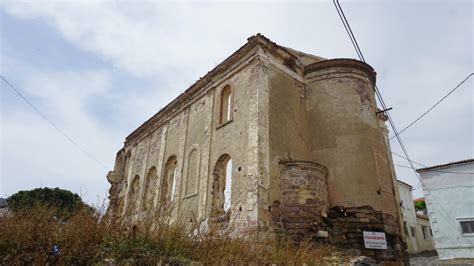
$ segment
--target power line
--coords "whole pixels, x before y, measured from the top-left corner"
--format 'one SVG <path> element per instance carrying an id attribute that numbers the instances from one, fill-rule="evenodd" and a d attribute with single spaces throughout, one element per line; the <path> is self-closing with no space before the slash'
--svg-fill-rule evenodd
<path id="1" fill-rule="evenodd" d="M 10 88 L 22 99 L 38 114 L 45 120 L 64 137 L 71 143 L 75 146 L 82 152 L 92 159 L 104 168 L 109 169 L 108 167 L 107 167 L 91 154 L 89 153 L 57 126 L 45 115 L 30 101 L 17 89 L 2 75 L 0 75 L 0 77 L 8 86 Z"/>
<path id="2" fill-rule="evenodd" d="M 408 160 L 407 158 L 395 152 L 391 151 L 391 153 L 403 159 Z M 413 162 L 413 163 L 418 165 L 422 167 L 428 167 L 428 166 L 412 160 L 410 161 Z"/>
<path id="3" fill-rule="evenodd" d="M 405 168 L 409 168 L 412 169 L 410 168 L 412 167 L 408 166 L 397 164 L 394 163 L 394 166 L 399 167 Z"/>
<path id="4" fill-rule="evenodd" d="M 344 24 L 347 24 L 346 31 L 350 37 L 353 42 L 354 47 L 361 61 L 366 62 L 363 56 L 359 46 L 352 31 L 341 7 L 338 0 L 332 0 L 335 6 L 338 11 L 339 16 Z M 419 181 L 418 186 L 422 184 L 421 179 L 413 165 L 412 161 L 409 157 L 406 148 L 401 139 L 391 116 L 388 111 L 386 113 L 388 120 L 403 151 L 406 159 L 409 163 L 411 168 L 414 172 Z M 375 91 L 378 99 L 383 108 L 383 110 L 387 110 L 387 108 L 384 102 L 381 94 L 376 84 L 375 87 Z M 444 215 L 447 220 L 448 218 L 451 223 L 452 221 L 446 212 Z M 438 201 L 432 196 L 430 197 L 438 202 L 440 209 L 442 208 Z M 458 230 L 457 224 L 452 225 Z M 466 240 L 470 243 L 472 241 Z"/>
<path id="5" fill-rule="evenodd" d="M 363 56 L 357 48 L 358 46 L 356 41 L 349 24 L 348 24 L 346 18 L 345 20 L 345 15 L 340 7 L 339 3 L 333 0 L 333 2 L 335 6 L 340 18 L 341 18 L 343 25 L 348 33 L 350 32 L 352 34 L 348 34 L 351 41 L 354 47 L 359 58 L 365 62 L 365 58 Z"/>
<path id="6" fill-rule="evenodd" d="M 335 6 L 339 16 L 346 30 L 357 53 L 360 60 L 366 62 L 362 52 L 355 37 L 348 21 L 338 1 L 339 0 L 332 0 Z M 419 186 L 421 183 L 421 179 L 418 174 L 410 159 L 406 148 L 403 142 L 400 137 L 394 122 L 388 110 L 386 113 L 388 120 L 403 151 L 413 171 L 416 176 L 420 181 Z M 378 88 L 376 84 L 374 87 L 376 95 L 384 111 L 388 109 Z"/>
<path id="7" fill-rule="evenodd" d="M 390 140 L 396 137 L 406 157 L 400 156 L 409 162 L 411 168 L 414 172 L 420 182 L 418 185 L 421 185 L 421 180 L 413 164 L 413 162 L 426 168 L 426 165 L 420 164 L 410 160 L 405 146 L 399 135 L 421 119 L 463 84 L 472 76 L 474 75 L 474 73 L 471 73 L 460 83 L 446 95 L 436 103 L 418 118 L 400 131 L 397 132 L 397 130 L 389 112 L 386 112 L 389 122 L 393 130 L 394 130 L 395 136 L 391 137 Z M 338 0 L 333 0 L 333 2 L 344 26 L 347 32 L 359 58 L 361 61 L 366 62 L 362 52 L 355 37 L 348 21 L 341 6 L 340 5 Z M 377 85 L 375 85 L 375 91 L 378 99 L 381 104 L 383 109 L 386 110 L 387 108 L 384 101 L 379 89 Z"/>
<path id="8" fill-rule="evenodd" d="M 448 171 L 429 169 L 425 169 L 424 171 L 438 172 L 443 173 L 464 174 L 467 174 L 474 175 L 474 173 L 466 172 L 462 172 Z M 430 167 L 428 166 L 412 160 L 410 161 L 424 168 Z M 391 153 L 405 160 L 407 160 L 407 158 L 399 154 L 392 151 Z M 403 165 L 395 164 L 394 164 L 395 166 L 407 168 L 411 168 L 411 167 Z"/>
<path id="9" fill-rule="evenodd" d="M 470 172 L 460 172 L 448 171 L 438 170 L 430 169 L 426 169 L 422 171 L 437 172 L 442 173 L 459 174 L 470 175 L 474 175 L 474 173 Z M 410 168 L 412 167 L 403 165 L 398 164 L 394 164 L 394 166 L 404 168 L 408 168 L 412 169 Z"/>
<path id="10" fill-rule="evenodd" d="M 403 133 L 406 130 L 421 119 L 426 115 L 438 105 L 451 94 L 462 85 L 472 76 L 474 75 L 474 73 L 471 73 L 460 83 L 453 89 L 447 94 L 432 106 L 419 117 L 412 122 L 410 124 L 400 131 L 397 133 L 399 134 Z M 397 136 L 392 136 L 390 139 L 390 140 L 396 137 Z"/>

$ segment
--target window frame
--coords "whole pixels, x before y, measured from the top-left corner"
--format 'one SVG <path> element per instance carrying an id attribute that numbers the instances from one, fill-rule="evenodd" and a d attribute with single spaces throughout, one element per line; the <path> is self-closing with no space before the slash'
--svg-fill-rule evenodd
<path id="1" fill-rule="evenodd" d="M 470 217 L 468 218 L 457 218 L 457 219 L 459 223 L 459 228 L 461 236 L 465 236 L 474 237 L 474 217 Z M 468 227 L 471 227 L 472 232 L 467 232 L 465 233 L 463 229 L 462 223 L 473 223 Z"/>

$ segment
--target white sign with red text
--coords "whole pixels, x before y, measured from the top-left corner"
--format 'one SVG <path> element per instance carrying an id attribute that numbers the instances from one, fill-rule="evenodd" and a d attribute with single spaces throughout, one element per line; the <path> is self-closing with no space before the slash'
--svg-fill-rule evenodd
<path id="1" fill-rule="evenodd" d="M 364 242 L 365 248 L 372 249 L 387 249 L 387 245 L 386 236 L 384 232 L 379 232 L 363 231 Z"/>

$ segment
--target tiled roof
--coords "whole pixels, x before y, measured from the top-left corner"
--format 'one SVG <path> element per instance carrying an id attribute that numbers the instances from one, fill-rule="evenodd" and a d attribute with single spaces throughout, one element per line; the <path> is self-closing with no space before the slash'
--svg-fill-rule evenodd
<path id="1" fill-rule="evenodd" d="M 414 198 L 414 202 L 420 202 L 425 201 L 424 197 L 419 198 L 415 199 Z"/>
<path id="2" fill-rule="evenodd" d="M 417 169 L 416 171 L 418 172 L 430 170 L 438 168 L 448 167 L 449 166 L 461 164 L 474 162 L 474 158 L 470 159 L 469 159 L 458 161 L 452 162 L 444 164 L 437 165 L 429 167 Z"/>
<path id="3" fill-rule="evenodd" d="M 413 186 L 409 184 L 398 179 L 397 178 L 397 182 L 398 182 L 410 187 L 411 188 L 413 188 Z"/>

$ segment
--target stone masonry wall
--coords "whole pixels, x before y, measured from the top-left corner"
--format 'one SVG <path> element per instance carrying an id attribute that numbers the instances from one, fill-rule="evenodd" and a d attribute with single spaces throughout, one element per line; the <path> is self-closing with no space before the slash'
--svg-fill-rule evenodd
<path id="1" fill-rule="evenodd" d="M 306 240 L 326 243 L 330 243 L 341 248 L 353 250 L 358 254 L 368 256 L 380 261 L 399 261 L 406 256 L 404 252 L 404 242 L 400 237 L 399 226 L 395 217 L 369 206 L 353 207 L 347 208 L 339 206 L 329 208 L 327 185 L 327 178 L 328 172 L 325 167 L 316 163 L 307 161 L 285 161 L 280 163 L 284 166 L 280 176 L 280 188 L 281 194 L 280 201 L 275 201 L 270 209 L 271 217 L 271 228 L 275 233 L 287 236 L 297 243 Z M 364 245 L 363 231 L 385 232 L 387 240 L 387 250 L 366 249 Z"/>
<path id="2" fill-rule="evenodd" d="M 397 224 L 398 207 L 393 185 L 393 170 L 384 134 L 381 130 L 373 90 L 375 83 L 375 71 L 363 62 L 347 59 L 326 60 L 278 46 L 262 36 L 258 35 L 203 77 L 127 137 L 123 149 L 118 153 L 115 168 L 107 177 L 111 184 L 110 197 L 111 203 L 109 211 L 133 218 L 127 211 L 131 205 L 138 212 L 148 212 L 159 205 L 162 178 L 168 174 L 164 169 L 169 159 L 174 158 L 177 165 L 173 175 L 174 189 L 165 192 L 174 198 L 173 218 L 182 215 L 187 218 L 207 219 L 211 222 L 221 223 L 224 228 L 234 229 L 236 237 L 254 232 L 287 234 L 297 242 L 305 239 L 333 244 L 344 248 L 353 249 L 379 260 L 401 260 L 405 257 L 400 224 Z M 223 215 L 212 217 L 213 188 L 212 178 L 218 159 L 225 154 L 232 158 L 231 208 Z M 362 231 L 377 231 L 387 233 L 388 250 L 365 250 Z M 222 107 L 222 91 L 227 85 L 232 88 L 232 118 L 223 124 L 220 118 Z M 132 189 L 135 180 L 139 181 L 139 189 Z M 129 199 L 139 200 L 135 207 Z"/>
<path id="3" fill-rule="evenodd" d="M 398 224 L 395 218 L 391 215 L 376 210 L 369 206 L 363 206 L 361 207 L 353 207 L 349 208 L 339 207 L 334 207 L 329 210 L 327 223 L 330 228 L 331 241 L 332 243 L 345 249 L 352 249 L 357 250 L 360 254 L 371 257 L 379 261 L 398 261 L 404 257 L 404 244 L 398 231 Z M 387 241 L 387 250 L 365 249 L 364 244 L 363 231 L 381 232 L 385 232 Z"/>
<path id="4" fill-rule="evenodd" d="M 278 232 L 291 236 L 294 241 L 298 242 L 304 239 L 311 238 L 327 237 L 327 227 L 323 220 L 327 213 L 329 204 L 327 190 L 327 169 L 323 166 L 313 162 L 303 161 L 288 161 L 280 163 L 285 166 L 280 175 L 281 201 L 276 201 L 271 208 L 273 228 Z"/>

